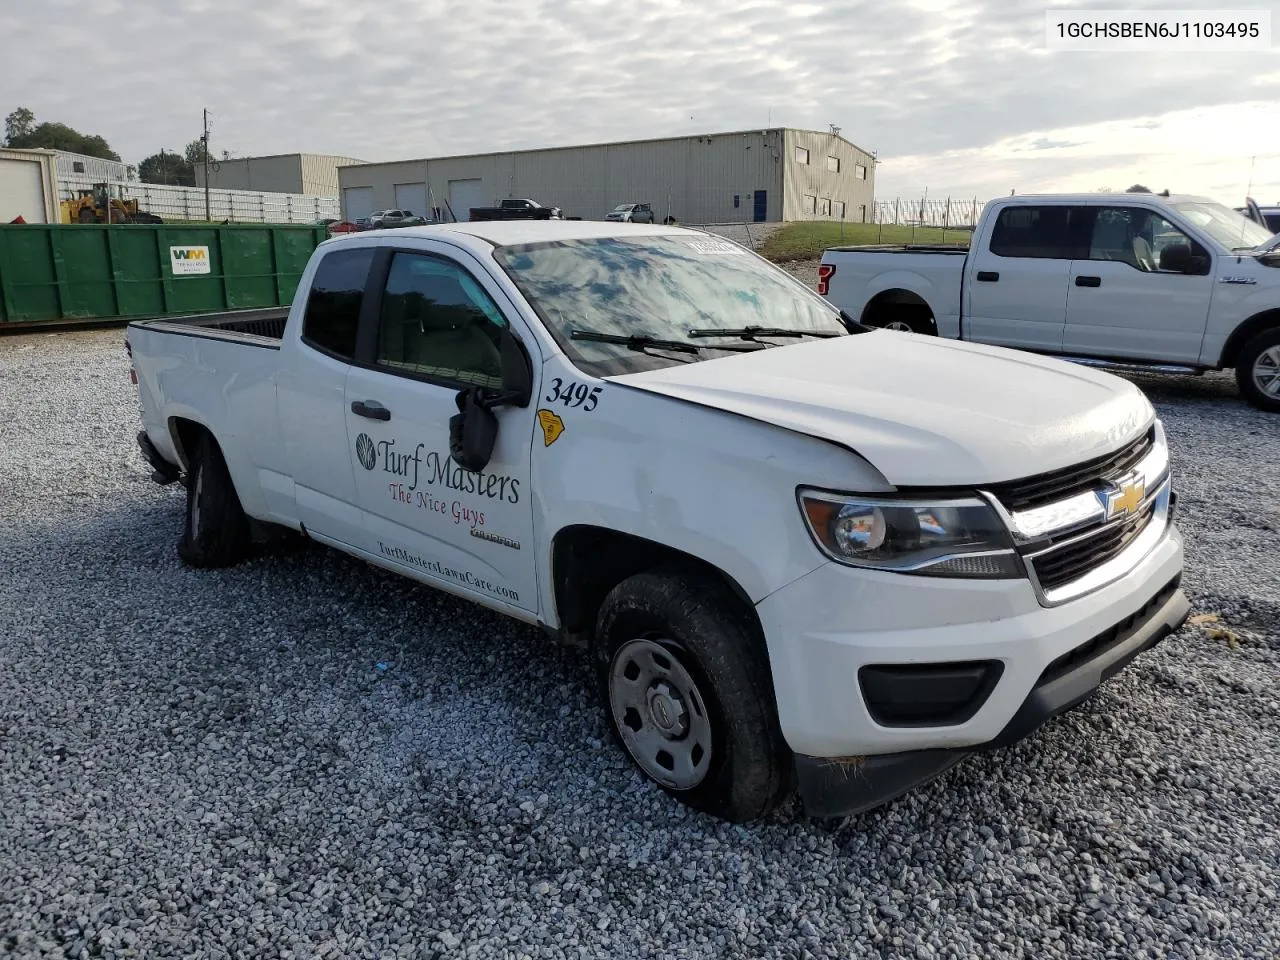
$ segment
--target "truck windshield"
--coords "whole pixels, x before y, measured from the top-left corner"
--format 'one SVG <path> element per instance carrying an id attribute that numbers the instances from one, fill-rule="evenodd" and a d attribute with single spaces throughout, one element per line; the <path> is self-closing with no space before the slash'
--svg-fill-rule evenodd
<path id="1" fill-rule="evenodd" d="M 1221 204 L 1209 202 L 1181 202 L 1174 204 L 1175 209 L 1189 221 L 1229 250 L 1240 250 L 1251 249 L 1272 239 L 1271 232 L 1243 215 Z"/>
<path id="2" fill-rule="evenodd" d="M 697 360 L 728 356 L 734 340 L 690 339 L 690 331 L 740 330 L 751 325 L 842 335 L 849 333 L 836 308 L 779 269 L 727 240 L 695 235 L 668 235 L 637 238 L 600 238 L 498 247 L 494 254 L 571 360 L 585 372 L 602 376 L 670 366 L 678 359 L 637 352 L 622 344 L 572 339 L 572 330 L 690 342 L 701 348 Z M 788 339 L 775 343 L 761 337 L 763 346 L 812 341 Z"/>

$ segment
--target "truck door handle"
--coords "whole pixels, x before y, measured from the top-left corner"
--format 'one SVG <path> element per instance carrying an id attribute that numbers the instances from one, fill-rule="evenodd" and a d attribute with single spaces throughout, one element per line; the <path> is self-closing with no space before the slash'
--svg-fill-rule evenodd
<path id="1" fill-rule="evenodd" d="M 1076 277 L 1075 284 L 1080 287 L 1092 287 L 1096 288 L 1101 286 L 1101 278 L 1096 276 L 1087 276 L 1081 275 Z"/>
<path id="2" fill-rule="evenodd" d="M 999 273 L 994 271 L 978 271 L 976 275 L 976 280 L 983 282 L 998 282 L 999 278 Z"/>
<path id="3" fill-rule="evenodd" d="M 359 416 L 374 420 L 387 421 L 391 420 L 391 412 L 383 405 L 375 401 L 352 401 L 351 406 L 352 412 Z"/>

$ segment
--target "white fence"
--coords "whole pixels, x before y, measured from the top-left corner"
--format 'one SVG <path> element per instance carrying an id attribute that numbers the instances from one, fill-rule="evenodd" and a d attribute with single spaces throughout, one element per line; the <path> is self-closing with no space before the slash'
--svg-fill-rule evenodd
<path id="1" fill-rule="evenodd" d="M 141 211 L 154 214 L 165 220 L 187 220 L 242 223 L 309 223 L 320 219 L 340 217 L 340 200 L 309 195 L 210 188 L 207 217 L 204 188 L 151 184 L 134 181 L 126 182 L 110 181 L 111 196 L 137 200 Z M 89 177 L 64 177 L 59 178 L 60 200 L 74 199 L 78 191 L 92 189 L 96 181 Z"/>

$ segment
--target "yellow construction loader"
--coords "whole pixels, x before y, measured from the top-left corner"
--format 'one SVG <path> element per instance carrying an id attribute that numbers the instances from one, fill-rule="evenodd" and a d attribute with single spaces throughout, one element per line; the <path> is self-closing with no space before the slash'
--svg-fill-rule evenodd
<path id="1" fill-rule="evenodd" d="M 107 184 L 95 184 L 92 189 L 79 189 L 75 198 L 61 201 L 61 222 L 69 223 L 163 223 L 161 217 L 140 210 L 138 201 L 134 199 L 125 199 L 119 196 L 111 196 Z"/>

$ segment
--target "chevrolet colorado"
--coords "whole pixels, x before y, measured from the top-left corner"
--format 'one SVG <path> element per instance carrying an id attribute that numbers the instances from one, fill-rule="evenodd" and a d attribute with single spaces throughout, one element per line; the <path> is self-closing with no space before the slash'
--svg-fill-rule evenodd
<path id="1" fill-rule="evenodd" d="M 1012 743 L 1089 696 L 1105 679 L 1181 625 L 1190 607 L 1179 588 L 1182 558 L 1164 429 L 1143 393 L 1119 377 L 1022 352 L 886 333 L 857 324 L 777 267 L 725 239 L 673 227 L 564 221 L 451 224 L 335 238 L 316 248 L 289 311 L 133 322 L 126 335 L 143 414 L 140 446 L 159 483 L 184 482 L 188 504 L 178 554 L 196 568 L 235 564 L 275 530 L 287 529 L 584 645 L 597 664 L 603 710 L 621 745 L 644 774 L 685 804 L 736 821 L 761 817 L 797 789 L 810 815 L 847 815 L 889 800 L 974 752 Z"/>

